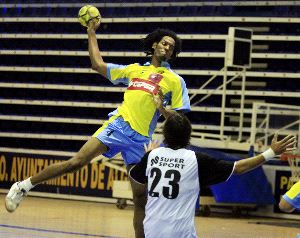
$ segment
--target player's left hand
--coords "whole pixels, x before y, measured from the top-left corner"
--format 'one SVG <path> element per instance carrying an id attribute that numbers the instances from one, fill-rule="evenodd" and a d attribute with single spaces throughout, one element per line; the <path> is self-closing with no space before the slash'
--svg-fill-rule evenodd
<path id="1" fill-rule="evenodd" d="M 296 137 L 293 135 L 289 135 L 283 138 L 282 140 L 278 141 L 278 134 L 276 133 L 273 138 L 272 141 L 271 147 L 275 154 L 278 155 L 279 155 L 287 151 L 291 151 L 296 149 L 296 147 L 295 147 L 297 142 Z"/>
<path id="2" fill-rule="evenodd" d="M 161 141 L 157 140 L 152 140 L 154 141 L 150 141 L 148 145 L 144 144 L 145 153 L 146 152 L 148 152 L 159 147 L 160 147 Z"/>

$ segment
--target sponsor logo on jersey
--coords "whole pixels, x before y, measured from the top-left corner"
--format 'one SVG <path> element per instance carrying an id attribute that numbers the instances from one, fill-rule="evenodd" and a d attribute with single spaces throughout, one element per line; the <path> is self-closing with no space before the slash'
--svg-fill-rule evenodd
<path id="1" fill-rule="evenodd" d="M 157 84 L 162 80 L 163 76 L 161 74 L 155 73 L 153 73 L 149 75 L 148 79 L 152 82 L 156 84 Z"/>
<path id="2" fill-rule="evenodd" d="M 183 169 L 185 167 L 184 160 L 185 159 L 179 158 L 169 158 L 156 156 L 156 157 L 151 159 L 151 166 L 156 165 L 164 167 L 173 168 Z"/>
<path id="3" fill-rule="evenodd" d="M 159 87 L 160 86 L 156 83 L 154 83 L 151 81 L 146 80 L 138 78 L 133 78 L 130 82 L 128 88 L 128 90 L 141 90 L 147 92 L 151 94 L 154 93 L 154 94 L 158 93 Z"/>
<path id="4" fill-rule="evenodd" d="M 151 159 L 151 166 L 153 166 L 153 165 L 158 163 L 159 159 L 159 158 L 157 155 L 156 157 Z"/>

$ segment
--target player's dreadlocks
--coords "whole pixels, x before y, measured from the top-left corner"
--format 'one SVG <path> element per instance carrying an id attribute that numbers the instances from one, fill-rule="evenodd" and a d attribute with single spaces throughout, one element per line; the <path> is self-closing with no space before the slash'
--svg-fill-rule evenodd
<path id="1" fill-rule="evenodd" d="M 164 139 L 164 143 L 170 148 L 175 149 L 184 148 L 189 145 L 191 134 L 192 129 L 191 124 L 188 118 L 182 113 L 174 113 L 166 119 L 163 130 Z"/>
<path id="2" fill-rule="evenodd" d="M 171 57 L 172 60 L 174 60 L 181 51 L 182 42 L 180 38 L 178 37 L 176 33 L 168 29 L 163 29 L 159 28 L 154 31 L 146 36 L 142 41 L 144 49 L 144 51 L 148 57 L 148 55 L 153 55 L 154 51 L 154 50 L 152 47 L 153 43 L 158 43 L 164 36 L 168 36 L 174 39 L 175 40 L 175 44 L 174 51 Z"/>

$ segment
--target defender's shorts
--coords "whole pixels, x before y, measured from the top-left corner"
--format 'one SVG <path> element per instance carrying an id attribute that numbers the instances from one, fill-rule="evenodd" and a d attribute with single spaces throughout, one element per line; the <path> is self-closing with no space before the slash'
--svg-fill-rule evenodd
<path id="1" fill-rule="evenodd" d="M 283 199 L 285 200 L 298 210 L 300 211 L 300 181 L 297 182 L 297 183 L 292 186 L 290 190 L 283 195 Z"/>
<path id="2" fill-rule="evenodd" d="M 151 138 L 142 135 L 137 132 L 130 127 L 129 123 L 125 122 L 122 117 L 118 116 L 112 116 L 109 120 L 104 123 L 98 130 L 92 135 L 101 141 L 105 145 L 108 147 L 108 151 L 102 155 L 108 158 L 111 158 L 120 152 L 123 158 L 126 165 L 127 166 L 131 164 L 135 164 L 139 162 L 145 153 L 144 146 L 145 143 L 148 144 Z"/>

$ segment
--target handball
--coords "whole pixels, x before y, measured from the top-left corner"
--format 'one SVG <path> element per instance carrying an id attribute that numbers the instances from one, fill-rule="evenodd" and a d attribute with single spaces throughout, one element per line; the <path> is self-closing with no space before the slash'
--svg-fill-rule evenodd
<path id="1" fill-rule="evenodd" d="M 84 5 L 79 11 L 78 15 L 78 19 L 81 25 L 88 27 L 88 23 L 93 19 L 98 19 L 96 20 L 100 21 L 101 17 L 99 10 L 95 7 L 91 5 Z"/>

